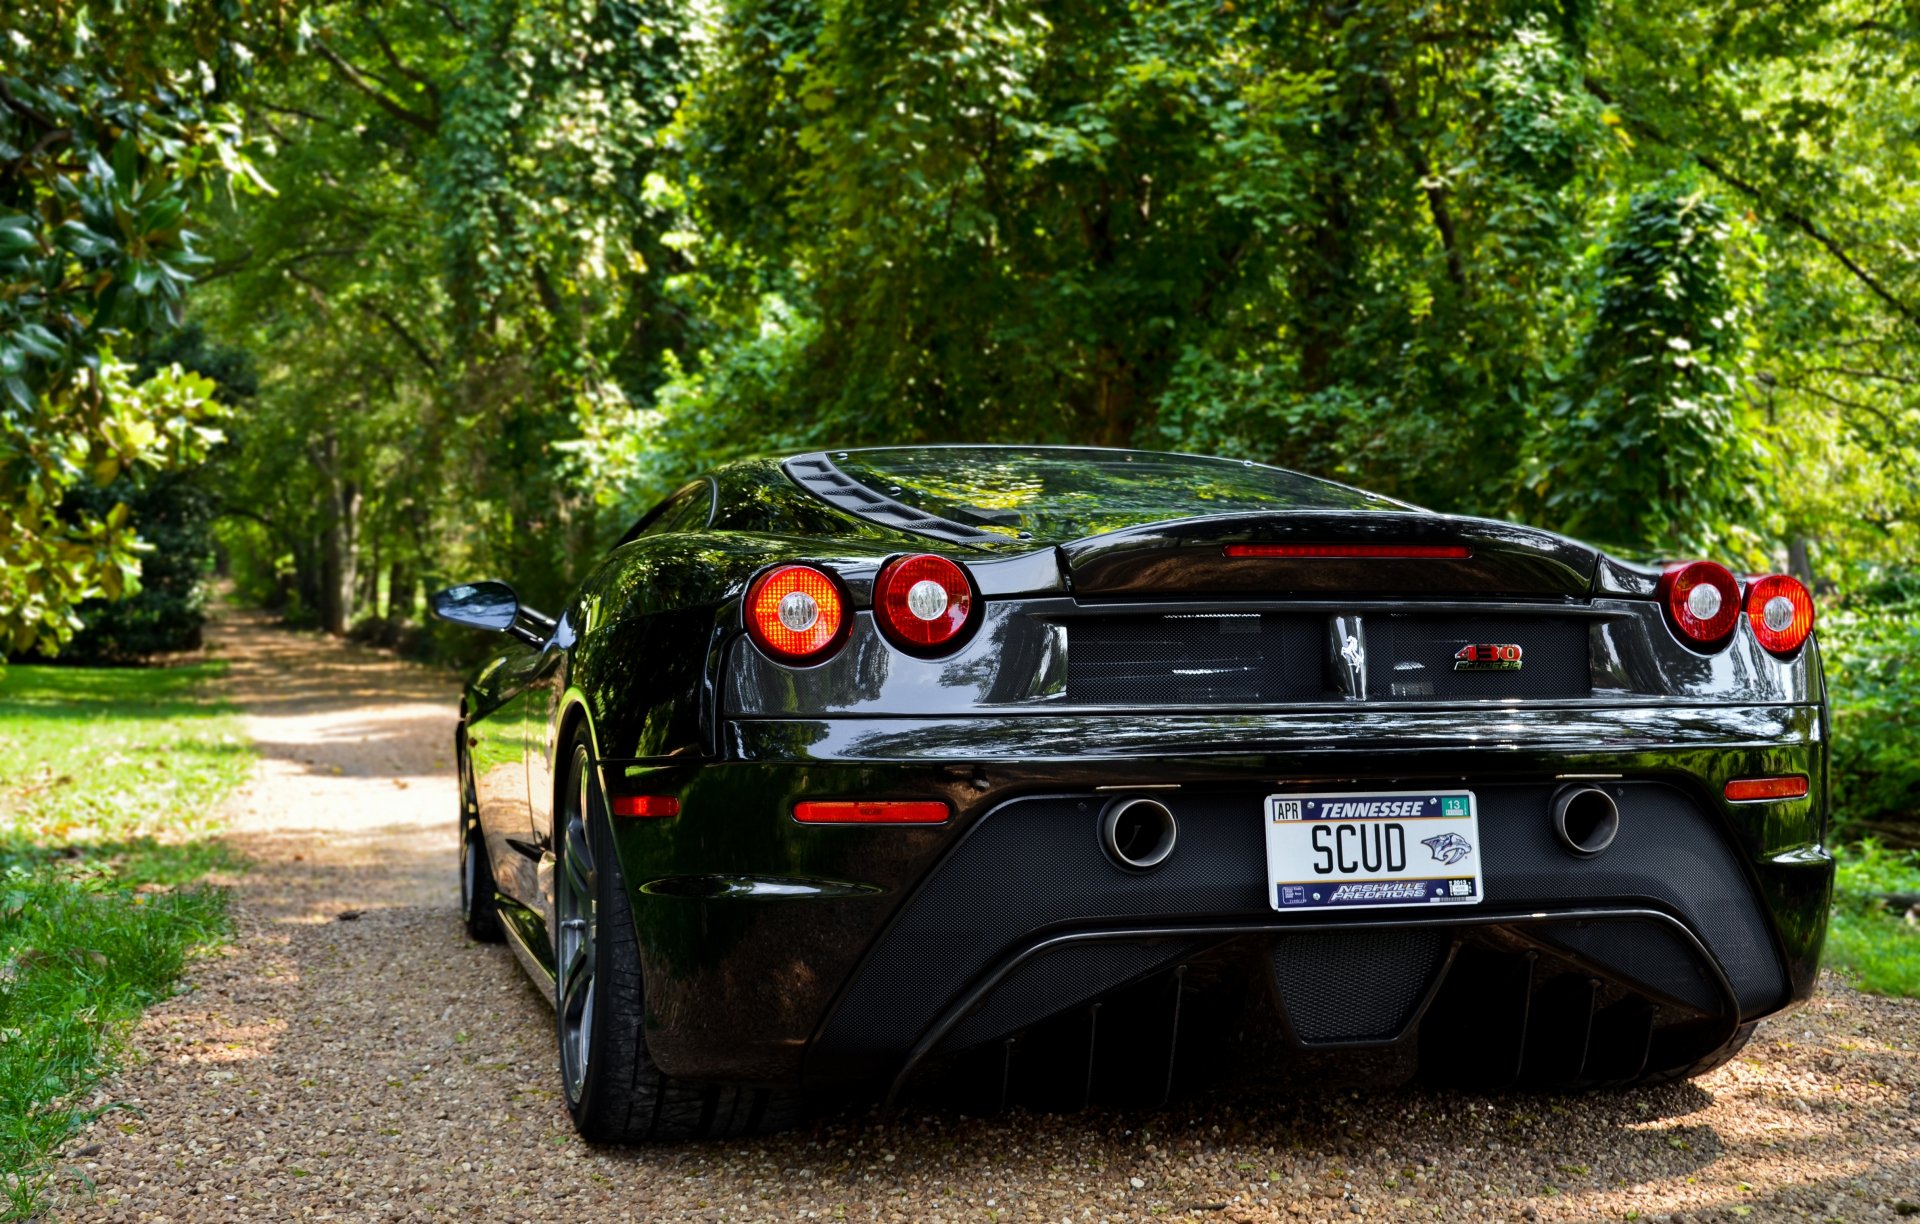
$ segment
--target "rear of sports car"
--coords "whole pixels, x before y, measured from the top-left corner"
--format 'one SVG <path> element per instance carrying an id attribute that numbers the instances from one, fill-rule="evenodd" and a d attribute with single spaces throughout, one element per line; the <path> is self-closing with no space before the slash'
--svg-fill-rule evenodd
<path id="1" fill-rule="evenodd" d="M 807 456 L 787 463 L 787 476 L 823 507 L 861 525 L 863 546 L 800 545 L 746 589 L 711 657 L 710 752 L 702 764 L 653 764 L 607 779 L 611 791 L 673 796 L 672 830 L 623 825 L 622 858 L 643 936 L 651 1057 L 671 1076 L 822 1088 L 862 1080 L 899 1090 L 956 1070 L 989 1095 L 1156 1099 L 1195 1079 L 1253 1075 L 1304 1084 L 1432 1078 L 1576 1088 L 1692 1074 L 1737 1050 L 1754 1022 L 1808 996 L 1814 984 L 1833 870 L 1825 849 L 1827 723 L 1809 599 L 1789 577 L 1738 578 L 1711 562 L 1651 571 L 1526 527 L 1432 514 L 1328 484 L 1250 496 L 1232 465 L 1143 482 L 1089 451 L 1059 480 L 1029 451 L 947 476 L 953 458 L 936 450 Z"/>

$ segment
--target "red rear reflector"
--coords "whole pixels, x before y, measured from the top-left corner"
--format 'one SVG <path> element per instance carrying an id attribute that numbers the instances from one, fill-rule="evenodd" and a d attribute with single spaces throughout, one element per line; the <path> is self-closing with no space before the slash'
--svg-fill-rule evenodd
<path id="1" fill-rule="evenodd" d="M 795 804 L 793 811 L 796 822 L 812 824 L 938 824 L 948 820 L 949 809 L 943 801 L 803 801 Z"/>
<path id="2" fill-rule="evenodd" d="M 616 795 L 611 797 L 611 806 L 613 814 L 620 817 L 657 818 L 677 816 L 681 809 L 676 797 L 653 795 Z"/>
<path id="3" fill-rule="evenodd" d="M 1294 559 L 1465 559 L 1471 557 L 1471 549 L 1464 545 L 1315 544 L 1229 544 L 1224 546 L 1224 555 L 1229 558 Z"/>
<path id="4" fill-rule="evenodd" d="M 1809 785 L 1806 776 L 1794 775 L 1789 776 L 1737 779 L 1728 782 L 1724 789 L 1725 797 L 1731 801 L 1771 800 L 1800 798 L 1808 795 Z"/>

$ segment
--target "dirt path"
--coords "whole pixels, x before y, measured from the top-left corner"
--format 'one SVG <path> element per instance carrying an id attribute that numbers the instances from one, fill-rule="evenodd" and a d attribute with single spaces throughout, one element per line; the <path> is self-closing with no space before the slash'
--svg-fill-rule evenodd
<path id="1" fill-rule="evenodd" d="M 231 803 L 232 842 L 258 865 L 236 883 L 237 941 L 192 970 L 188 991 L 149 1012 L 138 1033 L 136 1063 L 105 1086 L 99 1101 L 118 1105 L 75 1142 L 68 1162 L 93 1184 L 69 1183 L 62 1218 L 118 1220 L 732 1220 L 822 1218 L 927 1220 L 1296 1219 L 1891 1219 L 1920 1212 L 1920 1005 L 1872 999 L 1833 984 L 1811 1007 L 1763 1027 L 1746 1057 L 1695 1084 L 1578 1098 L 1402 1092 L 1275 1103 L 1220 1099 L 1153 1114 L 1098 1111 L 1068 1116 L 840 1113 L 767 1141 L 597 1152 L 574 1139 L 558 1097 L 549 1012 L 503 949 L 467 943 L 457 922 L 450 749 L 455 689 L 442 676 L 234 614 L 216 635 L 263 762 L 252 785 Z"/>

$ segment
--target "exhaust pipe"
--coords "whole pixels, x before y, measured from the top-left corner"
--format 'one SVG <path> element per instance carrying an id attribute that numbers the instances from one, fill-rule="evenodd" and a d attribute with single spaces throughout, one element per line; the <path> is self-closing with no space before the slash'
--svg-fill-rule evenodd
<path id="1" fill-rule="evenodd" d="M 1157 800 L 1143 797 L 1119 797 L 1110 802 L 1102 812 L 1099 827 L 1100 842 L 1107 856 L 1119 866 L 1133 870 L 1144 871 L 1159 866 L 1173 851 L 1177 835 L 1177 823 L 1169 808 Z"/>
<path id="2" fill-rule="evenodd" d="M 1620 817 L 1616 801 L 1602 789 L 1590 786 L 1566 786 L 1557 792 L 1552 802 L 1552 822 L 1559 841 L 1568 852 L 1582 858 L 1595 857 L 1609 848 L 1619 832 Z"/>

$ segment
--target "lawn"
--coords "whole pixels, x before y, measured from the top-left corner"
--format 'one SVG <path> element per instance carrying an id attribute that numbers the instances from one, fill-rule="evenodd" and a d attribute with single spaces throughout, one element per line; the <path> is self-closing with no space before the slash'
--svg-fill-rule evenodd
<path id="1" fill-rule="evenodd" d="M 225 931 L 225 895 L 202 882 L 209 871 L 233 866 L 211 834 L 219 800 L 246 776 L 253 758 L 232 711 L 209 695 L 221 663 L 142 669 L 96 669 L 14 666 L 0 674 L 0 1191 L 0 1218 L 26 1218 L 37 1210 L 63 1141 L 89 1116 L 84 1091 L 111 1064 L 140 1010 L 171 993 L 188 957 Z"/>
<path id="2" fill-rule="evenodd" d="M 1849 976 L 1862 989 L 1893 996 L 1920 997 L 1920 928 L 1905 918 L 1905 906 L 1888 906 L 1880 899 L 1890 894 L 1920 895 L 1920 853 L 1889 851 L 1870 841 L 1842 849 L 1833 918 L 1826 947 L 1826 965 Z"/>

